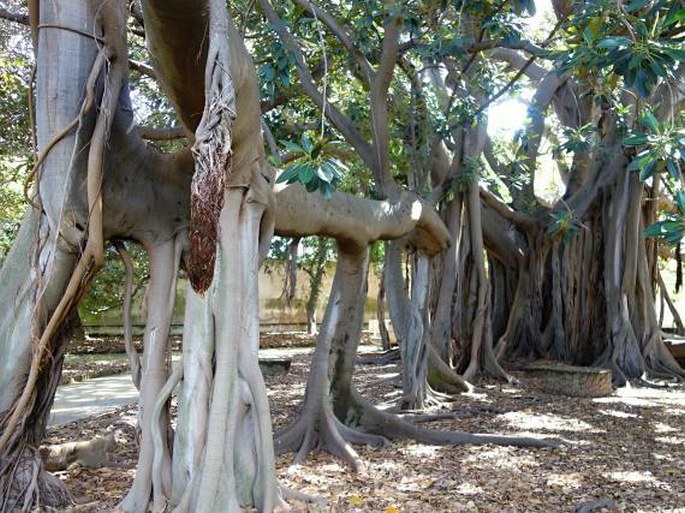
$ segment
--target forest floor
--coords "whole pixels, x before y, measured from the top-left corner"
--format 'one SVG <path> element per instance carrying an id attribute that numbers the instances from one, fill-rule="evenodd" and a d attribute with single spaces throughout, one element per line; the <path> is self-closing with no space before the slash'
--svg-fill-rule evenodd
<path id="1" fill-rule="evenodd" d="M 603 398 L 572 398 L 545 393 L 541 383 L 523 372 L 516 372 L 517 384 L 481 383 L 477 392 L 458 396 L 441 412 L 454 414 L 452 418 L 424 425 L 435 429 L 559 438 L 565 444 L 559 449 L 532 449 L 492 446 L 431 447 L 408 440 L 392 442 L 384 448 L 355 447 L 367 468 L 356 476 L 337 459 L 325 453 L 315 452 L 300 466 L 291 467 L 292 453 L 279 456 L 276 464 L 281 485 L 326 499 L 326 505 L 291 502 L 294 512 L 335 512 L 568 512 L 579 511 L 630 512 L 685 512 L 685 388 L 625 388 Z M 117 411 L 50 430 L 46 442 L 53 444 L 113 433 L 117 443 L 108 466 L 92 469 L 75 465 L 57 474 L 73 493 L 76 505 L 59 511 L 111 512 L 129 488 L 134 475 L 137 453 L 135 434 L 137 407 L 127 406 Z M 303 394 L 312 354 L 294 355 L 290 373 L 266 377 L 275 429 L 282 428 L 295 419 Z M 402 388 L 397 365 L 358 364 L 355 383 L 362 394 L 379 404 L 397 400 Z M 297 345 L 304 340 L 286 340 L 286 345 Z M 87 371 L 83 358 L 76 365 Z"/>

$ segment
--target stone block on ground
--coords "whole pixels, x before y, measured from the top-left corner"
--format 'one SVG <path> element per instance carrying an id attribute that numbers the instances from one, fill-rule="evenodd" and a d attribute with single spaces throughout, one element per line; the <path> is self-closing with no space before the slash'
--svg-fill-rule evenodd
<path id="1" fill-rule="evenodd" d="M 598 397 L 610 395 L 613 391 L 611 371 L 601 368 L 576 366 L 555 362 L 536 362 L 528 366 L 525 370 L 534 377 L 539 379 L 543 388 L 549 393 L 574 397 Z"/>
<path id="2" fill-rule="evenodd" d="M 259 357 L 259 365 L 264 376 L 270 376 L 288 373 L 293 359 L 289 357 Z"/>

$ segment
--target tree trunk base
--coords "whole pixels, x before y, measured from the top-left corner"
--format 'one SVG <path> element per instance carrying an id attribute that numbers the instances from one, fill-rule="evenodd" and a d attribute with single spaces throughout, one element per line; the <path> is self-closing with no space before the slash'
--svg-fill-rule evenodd
<path id="1" fill-rule="evenodd" d="M 61 507 L 73 502 L 70 494 L 61 480 L 45 471 L 39 451 L 33 448 L 26 447 L 14 456 L 3 456 L 3 464 L 0 470 L 0 483 L 3 494 L 0 504 L 0 511 L 7 512 L 29 512 L 34 504 L 39 504 L 43 507 Z"/>

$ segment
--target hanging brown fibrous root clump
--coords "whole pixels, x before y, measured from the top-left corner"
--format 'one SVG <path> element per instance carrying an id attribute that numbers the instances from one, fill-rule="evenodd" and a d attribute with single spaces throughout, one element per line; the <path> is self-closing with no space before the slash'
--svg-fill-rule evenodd
<path id="1" fill-rule="evenodd" d="M 201 122 L 196 131 L 196 139 L 192 149 L 195 161 L 195 170 L 191 185 L 191 208 L 189 238 L 190 242 L 190 254 L 188 272 L 190 282 L 194 290 L 202 295 L 212 283 L 216 256 L 219 215 L 223 206 L 225 184 L 231 168 L 231 147 L 232 139 L 231 128 L 236 116 L 235 93 L 232 79 L 229 73 L 221 68 L 221 63 L 229 62 L 227 46 L 216 43 L 215 38 L 211 38 L 205 77 L 206 90 L 204 96 L 208 99 Z"/>

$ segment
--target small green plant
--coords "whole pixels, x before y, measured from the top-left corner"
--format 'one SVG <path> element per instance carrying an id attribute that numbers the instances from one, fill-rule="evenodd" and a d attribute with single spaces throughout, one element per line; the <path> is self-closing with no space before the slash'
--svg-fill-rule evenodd
<path id="1" fill-rule="evenodd" d="M 323 138 L 314 141 L 304 132 L 298 143 L 282 140 L 281 143 L 290 153 L 294 157 L 294 161 L 286 167 L 278 178 L 277 183 L 302 183 L 308 192 L 319 190 L 324 197 L 330 198 L 344 174 L 348 170 L 346 165 L 336 158 L 327 153 L 334 150 L 337 145 L 337 141 L 328 141 Z"/>

